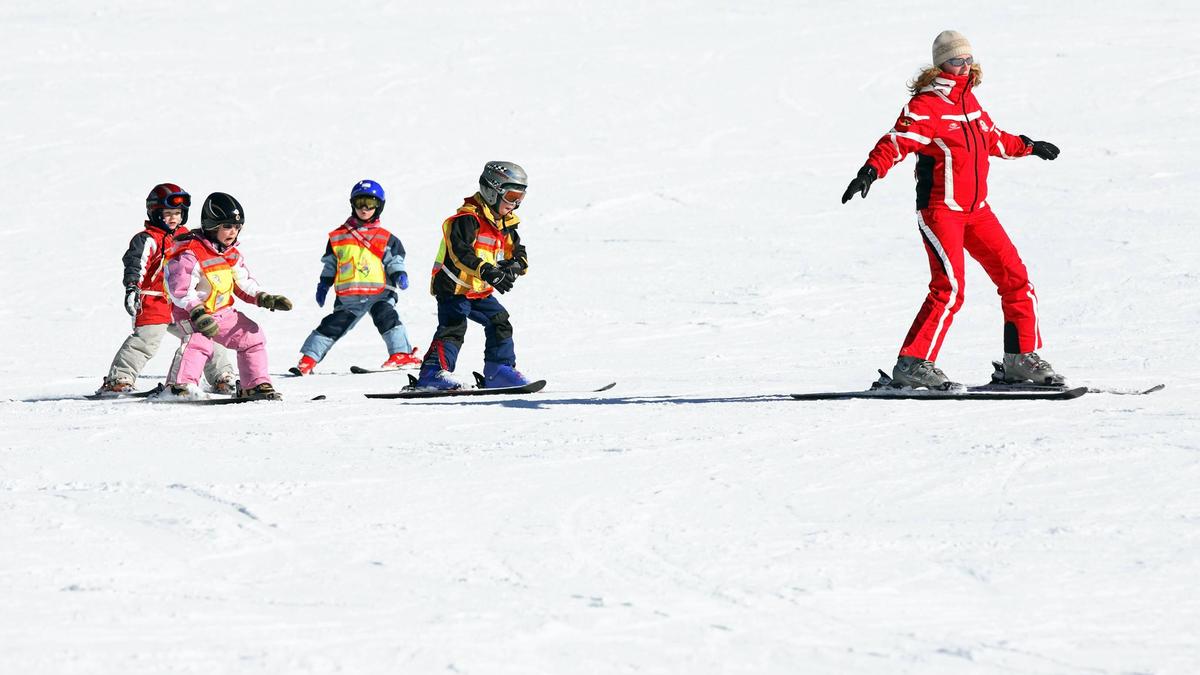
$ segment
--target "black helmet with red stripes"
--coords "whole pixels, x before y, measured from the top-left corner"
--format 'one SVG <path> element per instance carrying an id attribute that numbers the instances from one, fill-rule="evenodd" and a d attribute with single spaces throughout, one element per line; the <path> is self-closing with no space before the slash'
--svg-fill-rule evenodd
<path id="1" fill-rule="evenodd" d="M 146 211 L 149 221 L 160 228 L 167 229 L 162 217 L 162 210 L 167 209 L 180 209 L 182 213 L 181 225 L 187 222 L 191 199 L 189 194 L 176 184 L 168 183 L 155 185 L 146 198 Z"/>

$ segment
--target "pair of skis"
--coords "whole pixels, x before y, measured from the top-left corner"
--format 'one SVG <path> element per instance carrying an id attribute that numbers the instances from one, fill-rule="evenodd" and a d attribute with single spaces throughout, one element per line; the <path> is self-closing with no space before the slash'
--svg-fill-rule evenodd
<path id="1" fill-rule="evenodd" d="M 890 376 L 880 369 L 880 377 L 868 390 L 823 392 L 792 394 L 793 399 L 807 401 L 820 400 L 875 399 L 904 400 L 1069 400 L 1078 398 L 1088 393 L 1100 393 L 1120 395 L 1145 395 L 1165 389 L 1165 384 L 1158 384 L 1145 389 L 1123 389 L 1108 387 L 1094 387 L 1042 384 L 1030 382 L 1006 383 L 1001 376 L 1003 367 L 998 363 L 994 363 L 996 370 L 991 383 L 952 389 L 917 389 L 896 385 Z"/>
<path id="2" fill-rule="evenodd" d="M 476 386 L 445 390 L 422 389 L 417 387 L 417 378 L 409 372 L 409 384 L 398 392 L 366 393 L 364 397 L 376 399 L 414 399 L 496 395 L 517 395 L 537 393 L 547 386 L 547 380 L 537 380 L 520 386 L 506 387 L 483 387 L 483 376 L 479 373 L 473 373 L 476 382 Z M 393 368 L 366 368 L 352 365 L 349 373 L 358 374 L 390 373 L 407 369 L 407 367 Z M 605 391 L 616 386 L 615 381 L 588 392 L 593 393 Z M 294 376 L 304 376 L 297 367 L 291 367 L 288 372 Z"/>
<path id="3" fill-rule="evenodd" d="M 87 400 L 115 400 L 138 399 L 157 404 L 185 404 L 208 405 L 221 405 L 236 404 L 268 400 L 263 398 L 219 395 L 214 398 L 200 399 L 172 398 L 160 398 L 160 394 L 165 390 L 165 385 L 160 383 L 151 389 L 134 392 L 107 392 L 84 395 Z M 310 400 L 325 400 L 325 395 L 319 395 Z"/>
<path id="4" fill-rule="evenodd" d="M 477 384 L 473 387 L 466 387 L 457 389 L 443 390 L 422 389 L 417 386 L 417 378 L 409 374 L 409 385 L 397 392 L 364 394 L 367 398 L 378 399 L 417 399 L 470 396 L 505 395 L 519 395 L 536 393 L 544 389 L 547 384 L 547 380 L 537 380 L 524 385 L 509 387 L 484 387 L 484 377 L 478 372 L 473 374 Z M 597 393 L 609 390 L 616 386 L 616 382 L 611 382 L 605 385 L 587 392 L 588 393 Z"/>
<path id="5" fill-rule="evenodd" d="M 896 385 L 886 373 L 880 370 L 880 377 L 869 389 L 856 391 L 838 391 L 791 394 L 791 398 L 802 401 L 864 399 L 917 400 L 1069 400 L 1078 398 L 1088 393 L 1098 393 L 1120 395 L 1146 395 L 1165 389 L 1164 383 L 1143 389 L 1036 384 L 1031 382 L 1005 383 L 1000 376 L 1002 372 L 1000 364 L 995 364 L 997 369 L 992 382 L 983 385 L 941 390 L 915 389 Z M 539 380 L 515 387 L 487 388 L 483 386 L 483 377 L 475 372 L 476 386 L 447 390 L 424 389 L 416 387 L 417 378 L 410 373 L 408 386 L 397 392 L 365 393 L 365 397 L 375 399 L 424 399 L 471 396 L 526 395 L 542 391 L 547 385 L 547 380 Z M 116 394 L 110 393 L 87 395 L 90 400 L 140 398 L 163 403 L 187 403 L 209 405 L 235 404 L 263 400 L 255 398 L 223 397 L 208 399 L 155 400 L 164 387 L 161 383 L 153 389 L 140 392 Z M 371 372 L 393 372 L 399 369 L 371 370 L 353 367 L 352 372 L 359 374 Z M 616 386 L 613 382 L 585 393 L 604 392 Z M 325 400 L 323 394 L 309 400 Z"/>

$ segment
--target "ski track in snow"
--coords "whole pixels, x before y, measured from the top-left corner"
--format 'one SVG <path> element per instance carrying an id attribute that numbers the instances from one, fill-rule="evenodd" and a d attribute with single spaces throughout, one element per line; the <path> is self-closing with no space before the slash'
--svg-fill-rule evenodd
<path id="1" fill-rule="evenodd" d="M 1200 372 L 1192 353 L 1200 317 L 1196 114 L 1199 10 L 1187 3 L 969 7 L 750 3 L 578 8 L 538 1 L 503 12 L 474 1 L 444 7 L 363 9 L 320 4 L 168 8 L 138 1 L 104 9 L 74 1 L 5 5 L 1 242 L 8 251 L 0 342 L 0 673 L 1191 673 L 1200 661 L 1200 598 L 1191 590 L 1200 560 Z M 471 189 L 482 161 L 502 158 L 523 163 L 533 182 L 520 214 L 533 268 L 502 301 L 512 313 L 521 370 L 551 385 L 527 399 L 403 402 L 366 400 L 361 393 L 402 387 L 406 375 L 334 376 L 387 358 L 369 321 L 340 341 L 313 377 L 276 379 L 286 401 L 202 408 L 87 399 L 131 325 L 121 308 L 120 255 L 142 220 L 141 196 L 158 181 L 238 195 L 249 213 L 241 247 L 258 280 L 297 302 L 289 314 L 244 308 L 266 330 L 273 373 L 283 373 L 325 311 L 312 301 L 325 234 L 345 217 L 345 188 L 370 175 L 390 192 L 384 223 L 405 241 L 413 284 L 398 303 L 415 345 L 425 348 L 437 319 L 420 280 L 437 247 L 438 225 Z M 792 402 L 788 393 L 865 387 L 893 358 L 925 291 L 928 263 L 914 229 L 910 160 L 848 206 L 836 201 L 872 144 L 893 120 L 932 36 L 950 26 L 968 34 L 987 72 L 979 96 L 1001 128 L 1058 143 L 1059 161 L 993 161 L 990 198 L 1037 283 L 1046 356 L 1076 384 L 1168 388 L 1146 397 L 1089 395 L 1073 402 Z M 984 382 L 1001 347 L 999 302 L 980 267 L 968 264 L 966 298 L 938 364 L 958 380 Z M 481 368 L 482 333 L 470 328 L 458 375 Z M 168 337 L 139 386 L 161 382 L 175 346 Z M 505 95 L 470 102 L 489 83 L 502 83 Z"/>

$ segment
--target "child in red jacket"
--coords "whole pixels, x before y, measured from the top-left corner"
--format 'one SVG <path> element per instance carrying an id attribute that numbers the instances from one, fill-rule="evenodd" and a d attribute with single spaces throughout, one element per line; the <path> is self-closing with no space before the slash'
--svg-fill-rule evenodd
<path id="1" fill-rule="evenodd" d="M 136 380 L 147 363 L 156 353 L 164 336 L 168 333 L 183 340 L 184 331 L 171 321 L 171 310 L 163 289 L 163 269 L 165 253 L 174 239 L 187 233 L 186 225 L 190 203 L 190 195 L 176 184 L 164 183 L 155 186 L 146 198 L 146 220 L 143 231 L 134 236 L 122 260 L 124 264 L 125 310 L 133 317 L 134 329 L 117 351 L 109 371 L 97 393 L 116 395 L 132 393 Z M 214 392 L 225 394 L 236 393 L 236 376 L 224 349 L 216 349 L 204 367 L 204 375 Z M 183 352 L 182 342 L 175 356 L 176 363 Z"/>

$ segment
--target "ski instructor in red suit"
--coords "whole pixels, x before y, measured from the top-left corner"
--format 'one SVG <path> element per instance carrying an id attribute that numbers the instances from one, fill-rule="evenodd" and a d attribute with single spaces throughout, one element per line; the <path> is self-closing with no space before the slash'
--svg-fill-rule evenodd
<path id="1" fill-rule="evenodd" d="M 995 378 L 1011 383 L 1064 384 L 1064 379 L 1034 351 L 1041 348 L 1037 297 L 1020 256 L 987 201 L 987 178 L 990 158 L 1016 159 L 1033 155 L 1053 161 L 1060 152 L 1054 144 L 1008 133 L 998 128 L 974 95 L 983 77 L 968 39 L 956 30 L 940 32 L 932 45 L 932 63 L 910 83 L 911 97 L 893 126 L 877 143 L 841 198 L 844 204 L 857 193 L 865 198 L 873 181 L 882 178 L 911 152 L 917 154 L 916 183 L 918 226 L 929 257 L 931 276 L 929 291 L 905 339 L 892 375 L 896 385 L 934 389 L 960 389 L 935 364 L 943 341 L 964 299 L 964 249 L 984 267 L 1000 295 L 1004 319 L 1004 358 Z"/>

